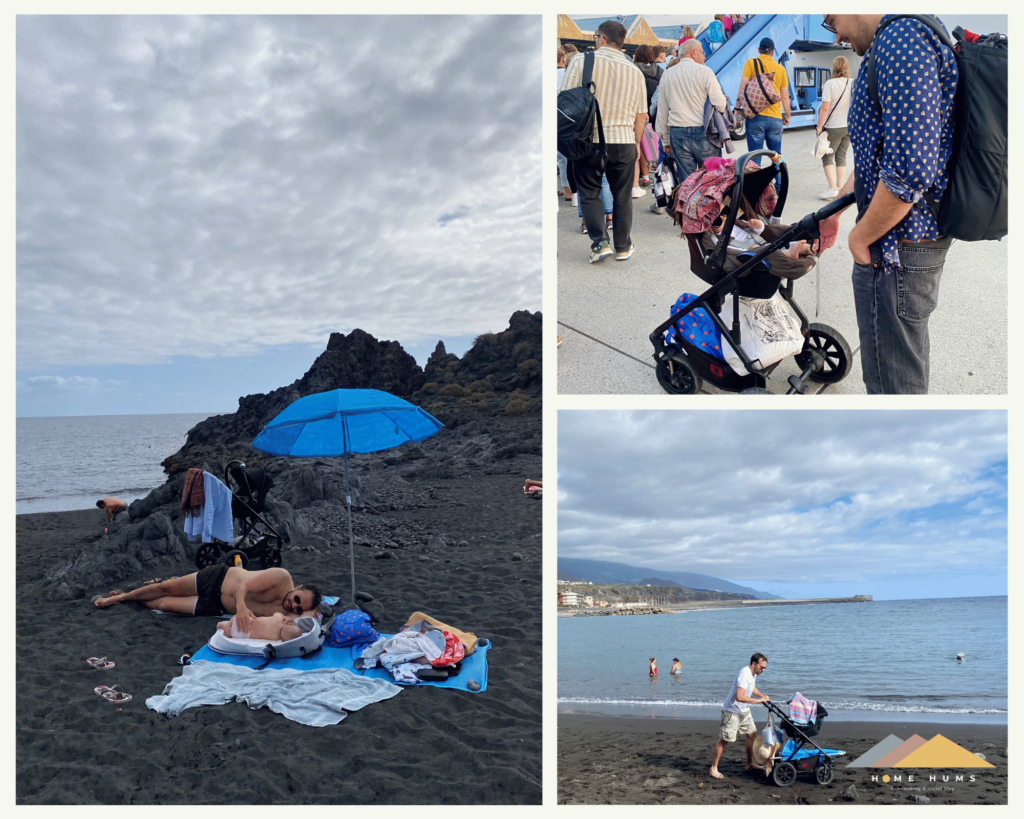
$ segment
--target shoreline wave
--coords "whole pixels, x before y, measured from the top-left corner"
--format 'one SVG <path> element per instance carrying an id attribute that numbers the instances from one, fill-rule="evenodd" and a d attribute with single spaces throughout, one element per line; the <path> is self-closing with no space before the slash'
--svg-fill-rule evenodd
<path id="1" fill-rule="evenodd" d="M 1004 715 L 1008 714 L 1008 709 L 978 709 L 947 707 L 934 707 L 911 705 L 899 705 L 892 703 L 865 703 L 841 701 L 828 701 L 827 706 L 830 711 L 837 710 L 894 713 L 976 714 L 993 714 Z M 558 704 L 607 705 L 651 707 L 713 708 L 720 711 L 721 703 L 695 700 L 646 700 L 578 697 L 580 698 L 558 698 Z"/>

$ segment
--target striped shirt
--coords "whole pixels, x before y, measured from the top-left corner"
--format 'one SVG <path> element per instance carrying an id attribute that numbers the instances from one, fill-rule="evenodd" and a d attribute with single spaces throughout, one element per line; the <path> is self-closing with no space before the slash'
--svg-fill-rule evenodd
<path id="1" fill-rule="evenodd" d="M 657 123 L 657 131 L 663 143 L 669 143 L 669 127 L 704 127 L 704 103 L 710 98 L 713 106 L 724 115 L 727 105 L 727 100 L 716 76 L 711 69 L 688 58 L 684 58 L 664 74 L 660 84 Z"/>
<path id="2" fill-rule="evenodd" d="M 606 144 L 636 144 L 634 125 L 637 114 L 647 115 L 645 80 L 642 73 L 621 51 L 606 46 L 596 49 L 592 79 L 596 88 L 595 93 L 600 109 Z M 574 59 L 566 70 L 560 90 L 565 90 L 581 86 L 585 59 L 582 55 Z M 598 142 L 597 126 L 595 121 L 593 141 Z"/>

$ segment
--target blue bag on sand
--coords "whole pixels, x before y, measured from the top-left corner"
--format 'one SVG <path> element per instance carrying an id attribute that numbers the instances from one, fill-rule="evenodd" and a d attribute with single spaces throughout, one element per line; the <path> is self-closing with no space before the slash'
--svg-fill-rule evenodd
<path id="1" fill-rule="evenodd" d="M 381 636 L 370 624 L 370 618 L 368 614 L 359 610 L 347 610 L 336 615 L 329 634 L 325 641 L 327 645 L 338 648 L 349 646 L 366 646 L 376 641 Z"/>

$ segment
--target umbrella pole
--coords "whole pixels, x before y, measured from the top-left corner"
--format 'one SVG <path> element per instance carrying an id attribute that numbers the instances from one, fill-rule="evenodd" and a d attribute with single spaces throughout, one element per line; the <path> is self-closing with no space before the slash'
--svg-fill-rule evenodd
<path id="1" fill-rule="evenodd" d="M 346 435 L 344 459 L 346 491 L 346 503 L 348 516 L 348 529 L 350 552 L 351 587 L 352 607 L 354 609 L 358 608 L 356 604 L 355 591 L 354 542 L 352 523 L 351 496 L 349 481 L 349 474 L 347 460 L 347 428 Z"/>

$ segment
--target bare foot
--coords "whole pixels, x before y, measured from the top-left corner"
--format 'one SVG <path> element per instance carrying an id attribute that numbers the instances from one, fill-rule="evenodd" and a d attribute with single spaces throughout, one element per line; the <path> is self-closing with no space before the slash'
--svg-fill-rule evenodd
<path id="1" fill-rule="evenodd" d="M 122 594 L 120 591 L 115 590 L 110 592 L 107 598 L 100 598 L 95 601 L 95 607 L 102 608 L 108 607 L 117 603 L 116 597 Z"/>
<path id="2" fill-rule="evenodd" d="M 753 771 L 764 772 L 764 767 L 755 763 L 748 763 L 746 770 L 749 771 Z"/>
<path id="3" fill-rule="evenodd" d="M 719 779 L 724 779 L 724 776 L 715 769 L 711 769 L 710 774 L 712 778 Z"/>

